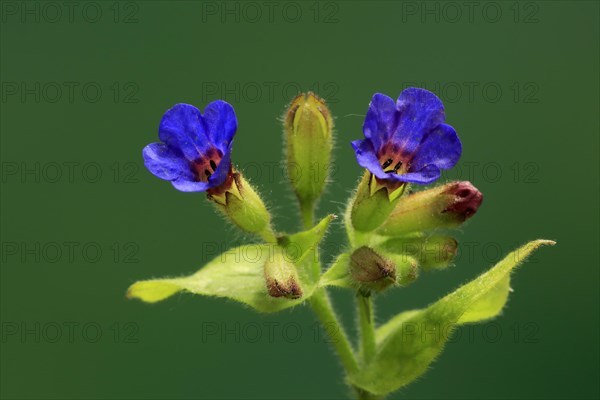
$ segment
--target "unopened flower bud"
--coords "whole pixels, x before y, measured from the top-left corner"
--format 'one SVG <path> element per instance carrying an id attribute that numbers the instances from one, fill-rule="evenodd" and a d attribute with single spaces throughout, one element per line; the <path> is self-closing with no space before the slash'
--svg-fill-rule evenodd
<path id="1" fill-rule="evenodd" d="M 381 252 L 384 256 L 396 265 L 396 276 L 397 274 L 396 282 L 402 286 L 406 286 L 414 282 L 418 278 L 420 270 L 418 260 L 411 256 L 406 254 L 395 254 L 391 253 Z"/>
<path id="2" fill-rule="evenodd" d="M 445 185 L 415 193 L 401 198 L 384 224 L 378 229 L 377 233 L 386 236 L 399 236 L 414 232 L 420 232 L 440 228 L 451 228 L 459 226 L 476 213 L 483 199 L 483 194 L 469 182 L 452 182 Z"/>
<path id="3" fill-rule="evenodd" d="M 228 216 L 233 223 L 243 230 L 247 232 L 260 235 L 263 239 L 269 242 L 275 242 L 275 236 L 270 225 L 271 217 L 264 203 L 258 194 L 239 172 L 233 174 L 233 182 L 221 193 L 212 193 L 208 196 L 226 216 Z"/>
<path id="4" fill-rule="evenodd" d="M 292 299 L 300 298 L 303 294 L 296 269 L 293 263 L 287 260 L 281 249 L 276 249 L 273 255 L 265 262 L 264 269 L 264 273 L 266 282 L 267 290 L 270 296 L 275 297 L 284 297 Z"/>
<path id="5" fill-rule="evenodd" d="M 354 281 L 359 287 L 359 289 L 369 291 L 371 290 L 380 291 L 396 283 L 396 265 L 391 261 L 384 258 L 369 247 L 364 246 L 357 249 L 352 253 L 350 261 L 350 274 Z"/>
<path id="6" fill-rule="evenodd" d="M 309 91 L 307 94 L 301 94 L 292 101 L 286 114 L 284 122 L 285 134 L 287 145 L 287 162 L 288 176 L 293 186 L 297 196 L 303 208 L 312 211 L 314 204 L 321 194 L 323 190 L 327 180 L 333 142 L 332 137 L 333 120 L 324 100 Z"/>
<path id="7" fill-rule="evenodd" d="M 418 261 L 419 267 L 425 270 L 436 269 L 443 269 L 449 266 L 456 255 L 458 250 L 458 243 L 453 237 L 440 235 L 432 235 L 434 236 L 422 237 L 398 238 L 392 238 L 383 243 L 381 247 L 385 252 L 389 252 L 395 254 L 404 254 L 414 258 Z"/>

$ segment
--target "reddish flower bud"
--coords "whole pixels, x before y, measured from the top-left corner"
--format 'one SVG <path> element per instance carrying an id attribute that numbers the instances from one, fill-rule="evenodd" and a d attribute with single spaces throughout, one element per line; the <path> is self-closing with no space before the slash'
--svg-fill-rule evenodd
<path id="1" fill-rule="evenodd" d="M 399 236 L 414 232 L 421 232 L 441 228 L 453 228 L 459 226 L 476 213 L 483 200 L 483 194 L 469 182 L 452 182 L 444 185 L 405 196 L 400 199 L 388 218 L 376 233 L 387 236 Z"/>

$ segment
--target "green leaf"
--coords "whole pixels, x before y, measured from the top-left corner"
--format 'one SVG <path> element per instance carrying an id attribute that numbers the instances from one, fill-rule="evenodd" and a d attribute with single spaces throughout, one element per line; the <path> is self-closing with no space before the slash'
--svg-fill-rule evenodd
<path id="1" fill-rule="evenodd" d="M 390 334 L 394 333 L 399 327 L 409 319 L 414 316 L 423 311 L 424 310 L 411 310 L 402 312 L 394 317 L 385 324 L 381 326 L 377 329 L 376 336 L 376 340 L 378 347 L 386 340 Z"/>
<path id="2" fill-rule="evenodd" d="M 308 256 L 322 238 L 333 216 L 328 216 L 310 230 L 281 238 L 281 245 L 264 244 L 246 245 L 229 250 L 214 259 L 196 273 L 186 277 L 147 280 L 134 283 L 128 290 L 127 296 L 151 303 L 163 300 L 181 291 L 185 291 L 201 295 L 229 298 L 248 305 L 261 312 L 273 312 L 297 305 L 311 296 L 316 286 L 316 281 L 305 264 L 309 264 Z M 267 260 L 273 258 L 276 252 L 281 252 L 298 267 L 299 278 L 304 294 L 300 299 L 276 298 L 268 295 L 264 273 L 264 266 Z"/>
<path id="3" fill-rule="evenodd" d="M 507 301 L 510 289 L 510 275 L 508 272 L 493 286 L 471 304 L 464 314 L 462 314 L 457 322 L 458 324 L 462 324 L 483 321 L 497 316 L 502 310 Z"/>
<path id="4" fill-rule="evenodd" d="M 371 361 L 350 377 L 351 383 L 373 394 L 384 395 L 404 386 L 423 374 L 434 359 L 438 356 L 456 324 L 475 322 L 494 317 L 499 313 L 506 302 L 509 290 L 509 273 L 532 252 L 542 245 L 552 245 L 556 242 L 545 240 L 537 240 L 529 243 L 511 253 L 490 270 L 423 310 L 415 310 L 401 313 L 377 330 L 377 350 Z"/>
<path id="5" fill-rule="evenodd" d="M 245 245 L 230 250 L 215 258 L 195 274 L 185 277 L 178 278 L 149 280 L 136 282 L 128 289 L 127 297 L 136 298 L 151 303 L 163 300 L 181 291 L 185 291 L 202 295 L 229 298 L 248 305 L 262 312 L 272 312 L 293 306 L 303 301 L 303 299 L 293 300 L 285 298 L 275 298 L 268 295 L 264 275 L 263 267 L 268 257 L 272 257 L 273 252 L 277 246 L 263 244 L 259 245 Z M 310 285 L 303 285 L 306 293 L 309 289 Z"/>

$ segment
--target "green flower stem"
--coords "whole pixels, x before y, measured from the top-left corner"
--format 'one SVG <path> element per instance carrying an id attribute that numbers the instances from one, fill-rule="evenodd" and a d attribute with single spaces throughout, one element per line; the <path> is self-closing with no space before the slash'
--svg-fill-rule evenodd
<path id="1" fill-rule="evenodd" d="M 322 288 L 318 288 L 309 300 L 312 308 L 319 318 L 326 331 L 329 333 L 331 340 L 347 374 L 355 374 L 358 370 L 358 364 L 353 350 L 347 336 L 334 311 L 327 292 Z"/>
<path id="2" fill-rule="evenodd" d="M 372 295 L 366 296 L 358 292 L 356 297 L 357 303 L 357 310 L 359 321 L 361 344 L 361 361 L 363 365 L 367 364 L 375 354 L 376 346 L 373 299 Z M 356 392 L 358 400 L 381 400 L 386 396 L 379 396 L 364 390 L 357 388 Z"/>
<path id="3" fill-rule="evenodd" d="M 309 202 L 299 201 L 300 208 L 303 228 L 306 230 L 313 228 L 314 222 L 314 202 Z M 319 261 L 318 248 L 311 251 L 311 255 L 315 261 L 313 264 L 313 276 L 318 282 L 321 272 L 321 266 Z"/>
<path id="4" fill-rule="evenodd" d="M 271 226 L 269 224 L 267 227 L 258 233 L 261 238 L 266 242 L 269 243 L 277 243 L 277 239 L 275 234 Z"/>
<path id="5" fill-rule="evenodd" d="M 351 345 L 347 335 L 336 315 L 327 292 L 324 288 L 318 288 L 308 301 L 328 334 L 347 375 L 353 374 L 358 371 L 358 365 L 355 353 Z M 300 210 L 304 229 L 309 229 L 313 227 L 314 221 L 314 202 L 306 202 L 300 201 Z M 321 272 L 321 266 L 318 261 L 318 249 L 313 249 L 313 256 L 315 259 L 313 273 L 315 274 L 315 278 L 318 279 Z"/>
<path id="6" fill-rule="evenodd" d="M 361 341 L 361 357 L 363 365 L 368 363 L 374 355 L 376 349 L 375 328 L 373 311 L 373 304 L 372 295 L 365 296 L 359 292 L 357 295 L 357 303 Z"/>
<path id="7" fill-rule="evenodd" d="M 300 205 L 302 221 L 303 223 L 304 229 L 309 229 L 313 227 L 314 221 L 314 208 L 315 202 L 310 202 L 300 201 Z"/>

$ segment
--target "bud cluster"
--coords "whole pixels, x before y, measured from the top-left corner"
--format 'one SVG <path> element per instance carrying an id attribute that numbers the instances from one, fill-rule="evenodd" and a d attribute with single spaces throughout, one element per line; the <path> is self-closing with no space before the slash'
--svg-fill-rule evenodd
<path id="1" fill-rule="evenodd" d="M 387 188 L 378 188 L 371 196 L 369 186 L 374 183 L 367 173 L 359 185 L 359 189 L 350 210 L 353 227 L 359 231 L 361 227 L 368 232 L 362 232 L 361 240 L 352 254 L 351 275 L 355 282 L 362 287 L 366 285 L 377 292 L 390 286 L 390 277 L 394 276 L 394 283 L 404 286 L 415 281 L 421 270 L 442 269 L 450 266 L 457 252 L 458 243 L 454 238 L 430 233 L 439 229 L 448 229 L 458 227 L 476 213 L 483 199 L 482 195 L 470 182 L 453 182 L 411 194 L 402 194 L 391 200 Z M 365 271 L 369 271 L 369 279 L 366 280 Z"/>

